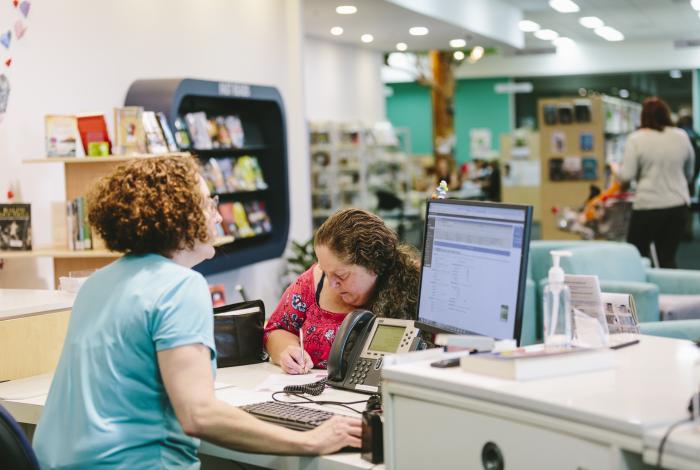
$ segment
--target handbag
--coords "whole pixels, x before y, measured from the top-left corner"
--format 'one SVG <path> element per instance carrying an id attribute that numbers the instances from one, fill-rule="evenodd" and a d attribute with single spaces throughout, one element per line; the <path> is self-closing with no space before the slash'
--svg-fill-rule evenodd
<path id="1" fill-rule="evenodd" d="M 265 308 L 262 300 L 251 300 L 214 308 L 214 336 L 217 355 L 217 367 L 228 367 L 259 363 L 268 359 L 263 347 L 263 329 L 265 317 Z"/>

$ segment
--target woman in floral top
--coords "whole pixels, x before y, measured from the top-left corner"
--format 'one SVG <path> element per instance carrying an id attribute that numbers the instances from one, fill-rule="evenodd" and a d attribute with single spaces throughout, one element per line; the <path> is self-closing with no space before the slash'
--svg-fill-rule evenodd
<path id="1" fill-rule="evenodd" d="M 285 373 L 296 374 L 303 373 L 312 367 L 326 368 L 329 353 L 337 331 L 347 313 L 359 308 L 366 309 L 381 317 L 415 319 L 417 307 L 419 271 L 416 251 L 408 245 L 399 243 L 397 235 L 376 215 L 360 209 L 342 209 L 332 216 L 316 231 L 314 248 L 319 262 L 302 274 L 287 288 L 266 326 L 264 341 L 273 362 L 279 364 Z M 303 334 L 304 351 L 302 351 L 299 338 L 300 329 Z"/>

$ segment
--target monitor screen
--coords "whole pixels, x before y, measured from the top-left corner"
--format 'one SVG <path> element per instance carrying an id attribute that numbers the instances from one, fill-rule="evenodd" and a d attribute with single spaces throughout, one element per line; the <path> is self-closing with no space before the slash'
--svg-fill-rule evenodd
<path id="1" fill-rule="evenodd" d="M 519 342 L 521 326 L 532 211 L 530 206 L 446 199 L 429 201 L 427 205 L 426 226 L 424 238 L 417 327 L 427 331 L 483 335 L 499 339 L 514 339 Z"/>

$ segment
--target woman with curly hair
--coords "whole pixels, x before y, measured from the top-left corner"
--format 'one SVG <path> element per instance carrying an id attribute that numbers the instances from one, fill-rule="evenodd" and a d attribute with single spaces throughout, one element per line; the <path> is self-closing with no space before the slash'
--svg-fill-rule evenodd
<path id="1" fill-rule="evenodd" d="M 192 157 L 160 157 L 136 160 L 100 180 L 88 197 L 89 222 L 110 249 L 126 255 L 88 277 L 75 299 L 65 343 L 33 443 L 42 468 L 199 468 L 197 453 L 199 438 L 244 451 L 287 454 L 320 454 L 359 444 L 360 421 L 337 417 L 304 434 L 260 421 L 239 409 L 216 399 L 214 392 L 215 350 L 211 301 L 205 277 L 189 268 L 214 255 L 213 241 L 216 225 L 222 220 Z"/>
<path id="2" fill-rule="evenodd" d="M 272 361 L 280 365 L 286 373 L 295 374 L 303 373 L 312 367 L 326 368 L 329 352 L 338 329 L 347 313 L 359 308 L 366 309 L 381 317 L 415 319 L 417 308 L 419 281 L 419 264 L 415 249 L 399 242 L 397 235 L 377 216 L 364 210 L 351 208 L 338 211 L 323 223 L 315 234 L 314 245 L 318 262 L 288 287 L 266 326 L 264 340 Z M 300 344 L 300 332 L 304 338 L 304 352 Z"/>

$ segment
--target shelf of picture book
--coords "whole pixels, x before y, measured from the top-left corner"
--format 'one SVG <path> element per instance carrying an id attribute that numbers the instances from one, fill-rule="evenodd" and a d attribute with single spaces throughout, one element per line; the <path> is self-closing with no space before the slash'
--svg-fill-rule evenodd
<path id="1" fill-rule="evenodd" d="M 211 192 L 217 194 L 238 193 L 245 192 L 260 191 L 268 189 L 268 185 L 265 181 L 262 170 L 256 157 L 248 155 L 238 157 L 210 158 L 201 165 L 201 172 Z"/>
<path id="2" fill-rule="evenodd" d="M 162 156 L 190 156 L 190 152 L 169 152 L 166 154 L 142 154 L 120 155 L 112 155 L 96 157 L 95 158 L 89 157 L 47 157 L 25 160 L 22 163 L 29 163 L 33 164 L 38 163 L 53 163 L 76 164 L 80 165 L 85 164 L 115 163 L 131 161 L 132 160 L 142 158 L 150 158 Z"/>

